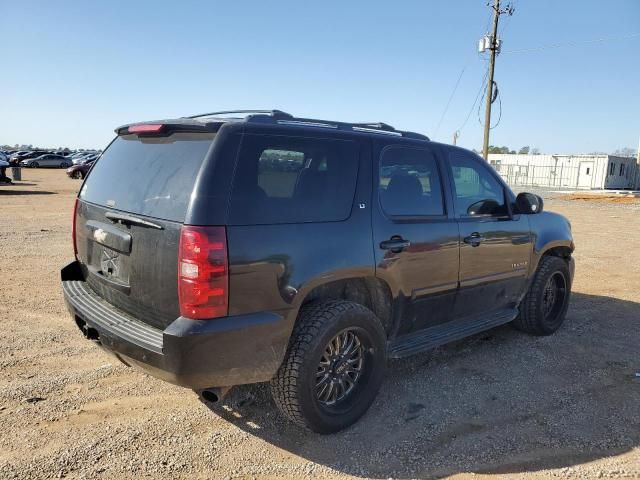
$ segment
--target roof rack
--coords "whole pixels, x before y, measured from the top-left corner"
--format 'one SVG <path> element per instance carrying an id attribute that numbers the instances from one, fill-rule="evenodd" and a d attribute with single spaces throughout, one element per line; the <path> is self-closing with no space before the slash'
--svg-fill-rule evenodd
<path id="1" fill-rule="evenodd" d="M 430 140 L 427 136 L 419 133 L 399 130 L 388 124 L 381 122 L 365 122 L 353 123 L 295 117 L 289 113 L 276 109 L 271 110 L 242 110 L 220 111 L 190 116 L 185 118 L 195 119 L 219 116 L 238 115 L 230 118 L 243 119 L 248 122 L 257 123 L 275 123 L 287 125 L 302 126 L 335 129 L 391 135 L 423 140 Z"/>
<path id="2" fill-rule="evenodd" d="M 220 111 L 201 114 L 189 116 L 184 118 L 198 119 L 199 118 L 217 116 L 235 114 L 241 114 L 243 115 L 233 118 L 244 118 L 249 117 L 256 114 L 261 115 L 269 115 L 275 118 L 293 118 L 293 116 L 285 112 L 275 109 L 271 110 L 238 110 Z"/>

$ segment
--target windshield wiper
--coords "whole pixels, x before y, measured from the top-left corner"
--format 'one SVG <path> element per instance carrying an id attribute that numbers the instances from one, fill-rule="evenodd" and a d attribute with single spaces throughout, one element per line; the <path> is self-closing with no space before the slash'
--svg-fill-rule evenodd
<path id="1" fill-rule="evenodd" d="M 116 224 L 118 222 L 122 224 L 135 225 L 157 229 L 162 230 L 164 227 L 158 224 L 130 215 L 113 212 L 106 212 L 104 216 Z"/>

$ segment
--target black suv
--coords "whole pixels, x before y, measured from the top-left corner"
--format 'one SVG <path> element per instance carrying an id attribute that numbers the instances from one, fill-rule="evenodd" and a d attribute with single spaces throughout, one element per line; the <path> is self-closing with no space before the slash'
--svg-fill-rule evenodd
<path id="1" fill-rule="evenodd" d="M 223 112 L 123 126 L 87 176 L 75 204 L 73 235 L 76 260 L 62 269 L 63 294 L 73 318 L 86 337 L 99 343 L 128 365 L 136 365 L 156 377 L 197 391 L 206 402 L 219 401 L 232 385 L 269 381 L 276 404 L 295 423 L 321 433 L 335 432 L 355 422 L 371 405 L 381 384 L 387 359 L 411 355 L 511 321 L 518 328 L 537 335 L 551 334 L 561 326 L 567 310 L 574 267 L 571 228 L 564 216 L 542 211 L 542 198 L 531 194 L 514 195 L 498 174 L 479 156 L 461 148 L 435 143 L 421 134 L 399 131 L 384 123 L 348 123 L 300 118 L 276 110 Z"/>

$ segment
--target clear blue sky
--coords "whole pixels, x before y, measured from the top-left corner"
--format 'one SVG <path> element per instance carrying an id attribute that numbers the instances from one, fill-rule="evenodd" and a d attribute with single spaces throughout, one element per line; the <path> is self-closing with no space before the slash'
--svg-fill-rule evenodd
<path id="1" fill-rule="evenodd" d="M 43 146 L 104 147 L 113 135 L 113 127 L 129 122 L 235 108 L 279 108 L 296 115 L 350 121 L 384 121 L 400 128 L 420 131 L 439 141 L 451 142 L 452 133 L 463 124 L 480 87 L 487 62 L 476 53 L 478 39 L 486 30 L 490 13 L 485 0 L 433 1 L 187 1 L 58 1 L 0 0 L 2 72 L 0 79 L 0 144 L 31 144 Z M 510 51 L 640 33 L 640 0 L 516 0 L 514 17 L 503 16 L 503 52 L 498 59 L 496 75 L 502 97 L 502 121 L 492 132 L 491 143 L 516 148 L 529 144 L 549 153 L 608 152 L 621 147 L 637 147 L 640 130 L 640 35 L 602 42 L 516 53 Z M 483 140 L 476 107 L 461 132 L 460 145 L 479 148 Z M 462 69 L 466 68 L 440 129 L 435 129 Z"/>

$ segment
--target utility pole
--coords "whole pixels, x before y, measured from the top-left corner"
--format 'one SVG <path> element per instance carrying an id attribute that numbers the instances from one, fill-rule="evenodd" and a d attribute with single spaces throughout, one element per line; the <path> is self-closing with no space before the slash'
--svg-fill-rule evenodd
<path id="1" fill-rule="evenodd" d="M 481 41 L 481 45 L 484 40 L 485 46 L 488 40 L 488 48 L 490 52 L 488 81 L 487 85 L 484 130 L 483 153 L 483 157 L 488 160 L 489 136 L 491 125 L 491 107 L 496 98 L 493 98 L 494 92 L 494 73 L 496 56 L 499 51 L 501 45 L 501 41 L 498 37 L 498 25 L 500 15 L 506 13 L 512 15 L 514 10 L 512 6 L 508 4 L 505 9 L 501 10 L 500 5 L 500 0 L 494 0 L 494 4 L 492 7 L 494 11 L 492 33 L 486 36 Z M 481 47 L 481 51 L 484 51 L 485 47 Z"/>
<path id="2" fill-rule="evenodd" d="M 637 153 L 636 170 L 635 180 L 633 188 L 636 189 L 640 189 L 640 138 L 639 141 Z"/>

